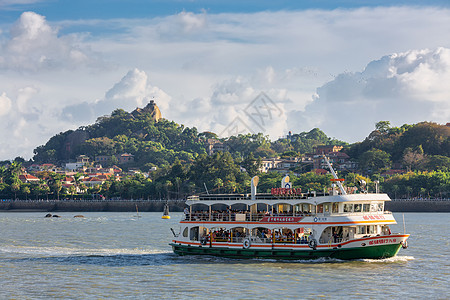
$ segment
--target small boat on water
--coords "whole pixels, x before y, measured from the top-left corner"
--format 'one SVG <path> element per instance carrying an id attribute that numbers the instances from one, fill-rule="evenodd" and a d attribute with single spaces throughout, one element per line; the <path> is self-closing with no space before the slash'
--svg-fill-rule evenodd
<path id="1" fill-rule="evenodd" d="M 164 206 L 164 210 L 163 214 L 162 219 L 170 219 L 169 210 L 169 206 L 167 202 L 166 202 Z"/>
<path id="2" fill-rule="evenodd" d="M 305 259 L 312 259 L 324 257 L 342 259 L 381 259 L 395 256 L 401 248 L 407 248 L 407 240 L 410 234 L 392 233 L 389 226 L 396 223 L 392 213 L 384 210 L 384 203 L 391 200 L 387 194 L 367 193 L 363 185 L 360 192 L 353 190 L 351 194 L 344 187 L 326 158 L 325 159 L 334 177 L 332 187 L 328 193 L 308 192 L 304 193 L 298 188 L 292 188 L 288 175 L 284 177 L 280 188 L 272 188 L 270 193 L 257 193 L 258 177 L 251 178 L 251 194 L 222 194 L 189 196 L 186 202 L 188 206 L 180 223 L 179 234 L 171 229 L 175 237 L 170 244 L 174 252 L 179 255 L 208 255 L 233 258 Z"/>

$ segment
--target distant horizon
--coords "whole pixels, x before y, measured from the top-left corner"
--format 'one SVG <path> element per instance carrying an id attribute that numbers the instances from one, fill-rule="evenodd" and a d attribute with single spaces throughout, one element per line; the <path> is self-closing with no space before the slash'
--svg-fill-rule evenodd
<path id="1" fill-rule="evenodd" d="M 83 1 L 68 2 L 44 0 L 0 0 L 0 137 L 3 142 L 0 148 L 0 161 L 22 157 L 27 160 L 33 157 L 33 149 L 44 144 L 55 134 L 94 123 L 96 119 L 118 108 L 130 111 L 154 99 L 164 118 L 202 131 L 211 131 L 219 134 L 231 132 L 261 132 L 275 140 L 291 131 L 297 133 L 319 128 L 329 137 L 351 143 L 361 141 L 375 128 L 375 122 L 387 120 L 395 127 L 427 121 L 445 125 L 450 119 L 450 41 L 445 38 L 450 30 L 450 3 L 446 1 L 400 1 L 393 5 L 388 1 L 262 1 L 141 1 Z"/>

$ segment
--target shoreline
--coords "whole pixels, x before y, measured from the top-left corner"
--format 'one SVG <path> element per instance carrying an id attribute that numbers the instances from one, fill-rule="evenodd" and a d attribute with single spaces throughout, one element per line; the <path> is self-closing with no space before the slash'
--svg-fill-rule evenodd
<path id="1" fill-rule="evenodd" d="M 162 200 L 96 200 L 92 201 L 70 200 L 4 200 L 0 202 L 0 212 L 135 212 L 137 207 L 140 212 L 162 212 L 166 201 Z M 385 203 L 385 210 L 395 212 L 450 212 L 450 200 L 402 200 L 389 201 Z M 168 200 L 169 210 L 173 212 L 182 212 L 185 207 L 185 200 Z"/>

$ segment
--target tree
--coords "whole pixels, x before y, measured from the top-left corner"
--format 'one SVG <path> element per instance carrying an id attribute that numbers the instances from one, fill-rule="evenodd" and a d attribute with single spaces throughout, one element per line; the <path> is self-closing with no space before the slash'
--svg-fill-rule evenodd
<path id="1" fill-rule="evenodd" d="M 378 121 L 375 126 L 376 130 L 383 134 L 387 133 L 389 131 L 390 127 L 390 122 L 388 121 Z"/>
<path id="2" fill-rule="evenodd" d="M 28 196 L 31 192 L 30 187 L 27 185 L 22 185 L 21 190 L 21 192 L 25 195 L 25 199 L 28 200 Z"/>
<path id="3" fill-rule="evenodd" d="M 377 149 L 373 149 L 368 151 L 362 154 L 359 160 L 360 166 L 363 170 L 364 169 L 370 173 L 378 173 L 383 169 L 390 167 L 391 164 L 390 155 L 384 151 Z"/>
<path id="4" fill-rule="evenodd" d="M 247 172 L 248 173 L 251 178 L 259 173 L 259 169 L 261 166 L 261 158 L 255 159 L 252 152 L 250 152 L 250 153 L 243 161 L 241 165 Z"/>
<path id="5" fill-rule="evenodd" d="M 224 183 L 223 185 L 223 180 L 220 178 L 216 178 L 214 184 L 218 190 L 220 194 L 220 188 L 223 187 Z"/>
<path id="6" fill-rule="evenodd" d="M 20 180 L 14 180 L 12 184 L 11 185 L 11 189 L 14 193 L 14 199 L 18 198 L 17 197 L 17 192 L 20 190 L 21 184 Z"/>
<path id="7" fill-rule="evenodd" d="M 423 150 L 422 145 L 418 145 L 414 151 L 411 147 L 409 147 L 404 150 L 403 158 L 403 162 L 408 168 L 409 166 L 409 170 L 416 169 L 422 161 L 424 158 L 424 154 Z"/>
<path id="8" fill-rule="evenodd" d="M 70 185 L 68 189 L 69 194 L 71 195 L 71 199 L 73 200 L 73 196 L 76 191 L 76 187 L 74 185 Z"/>

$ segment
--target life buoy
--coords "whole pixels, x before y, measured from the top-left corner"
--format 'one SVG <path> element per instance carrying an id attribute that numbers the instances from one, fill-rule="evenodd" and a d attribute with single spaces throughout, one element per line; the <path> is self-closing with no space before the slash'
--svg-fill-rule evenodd
<path id="1" fill-rule="evenodd" d="M 317 245 L 317 241 L 315 239 L 311 239 L 308 244 L 310 248 L 313 248 L 311 249 L 316 250 Z"/>
<path id="2" fill-rule="evenodd" d="M 248 239 L 244 239 L 243 244 L 243 248 L 246 249 L 250 248 L 251 244 L 250 240 Z"/>
<path id="3" fill-rule="evenodd" d="M 402 242 L 404 241 L 400 242 L 400 244 L 401 244 L 403 249 L 407 249 L 408 247 L 407 241 Z"/>

